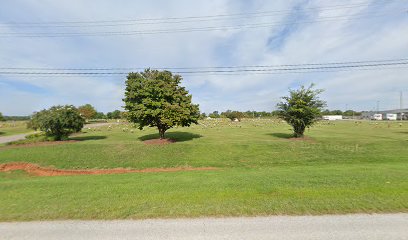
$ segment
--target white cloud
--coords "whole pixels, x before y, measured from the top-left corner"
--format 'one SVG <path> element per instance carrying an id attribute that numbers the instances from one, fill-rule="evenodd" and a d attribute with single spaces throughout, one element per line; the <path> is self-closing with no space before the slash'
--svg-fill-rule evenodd
<path id="1" fill-rule="evenodd" d="M 248 65 L 262 65 L 403 58 L 408 51 L 408 19 L 397 11 L 402 4 L 397 1 L 391 1 L 386 5 L 380 5 L 375 1 L 366 1 L 367 6 L 351 8 L 339 8 L 329 11 L 319 11 L 318 7 L 355 4 L 355 1 L 235 1 L 230 0 L 206 1 L 119 1 L 80 1 L 22 0 L 5 3 L 0 10 L 0 32 L 5 33 L 13 31 L 5 22 L 56 21 L 89 21 L 111 19 L 126 19 L 227 14 L 246 12 L 293 9 L 306 9 L 300 17 L 281 12 L 264 18 L 239 18 L 232 20 L 178 24 L 177 28 L 189 27 L 238 25 L 265 22 L 281 22 L 296 17 L 314 20 L 325 17 L 377 12 L 391 12 L 387 17 L 354 19 L 343 21 L 312 22 L 299 25 L 282 34 L 283 26 L 278 24 L 269 28 L 247 29 L 223 31 L 106 37 L 48 38 L 0 38 L 0 67 L 73 67 L 77 68 L 114 67 L 143 67 L 153 66 L 178 67 Z M 344 108 L 345 104 L 357 109 L 371 109 L 378 99 L 384 107 L 396 107 L 394 93 L 401 89 L 406 90 L 406 68 L 378 71 L 348 71 L 336 73 L 293 74 L 214 76 L 193 76 L 185 75 L 183 84 L 188 88 L 203 111 L 234 109 L 243 110 L 272 110 L 281 95 L 285 95 L 289 87 L 314 82 L 327 90 L 324 96 L 331 108 Z M 91 103 L 102 111 L 111 111 L 122 106 L 124 77 L 119 76 L 105 77 L 90 76 L 82 77 L 28 77 L 0 75 L 0 111 L 8 115 L 25 114 L 55 104 L 78 104 Z M 123 26 L 118 28 L 82 29 L 80 31 L 124 31 L 173 28 L 172 24 L 162 23 L 156 26 L 146 25 Z M 274 47 L 267 44 L 272 36 L 282 39 L 282 43 Z M 45 91 L 37 91 L 29 87 L 21 88 L 25 84 Z M 78 30 L 61 28 L 53 31 L 76 31 Z"/>

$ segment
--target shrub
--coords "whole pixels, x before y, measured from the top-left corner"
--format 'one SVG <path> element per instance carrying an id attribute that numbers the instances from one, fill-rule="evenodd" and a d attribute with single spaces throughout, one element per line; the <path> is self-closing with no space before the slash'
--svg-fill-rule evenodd
<path id="1" fill-rule="evenodd" d="M 49 109 L 38 112 L 34 114 L 28 124 L 30 128 L 43 131 L 47 137 L 53 137 L 57 141 L 62 140 L 67 138 L 71 133 L 78 132 L 83 128 L 85 122 L 84 118 L 80 115 L 79 111 L 72 105 L 67 105 L 65 106 L 54 106 Z"/>
<path id="2" fill-rule="evenodd" d="M 279 111 L 278 116 L 292 126 L 294 131 L 294 137 L 303 137 L 305 128 L 313 125 L 321 115 L 322 108 L 327 104 L 319 99 L 318 95 L 324 91 L 320 89 L 314 90 L 312 85 L 306 89 L 303 85 L 299 90 L 289 90 L 289 96 L 282 97 L 283 101 L 277 104 Z"/>

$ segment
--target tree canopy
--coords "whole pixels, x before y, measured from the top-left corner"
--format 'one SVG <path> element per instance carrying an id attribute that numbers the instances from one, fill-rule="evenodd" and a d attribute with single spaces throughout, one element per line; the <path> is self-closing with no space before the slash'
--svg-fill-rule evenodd
<path id="1" fill-rule="evenodd" d="M 222 113 L 223 114 L 220 114 L 224 116 L 232 121 L 236 119 L 239 121 L 241 121 L 241 119 L 245 117 L 244 113 L 238 111 L 234 111 L 228 110 L 227 111 Z"/>
<path id="2" fill-rule="evenodd" d="M 5 121 L 5 119 L 0 111 L 0 121 Z"/>
<path id="3" fill-rule="evenodd" d="M 63 106 L 54 106 L 50 108 L 33 114 L 32 118 L 28 123 L 28 127 L 29 127 L 35 130 L 40 130 L 45 132 L 47 136 L 53 137 L 56 141 L 62 140 L 68 137 L 70 133 L 78 132 L 82 129 L 85 122 L 84 118 L 80 114 L 78 110 L 72 105 L 67 105 Z"/>
<path id="4" fill-rule="evenodd" d="M 200 114 L 198 105 L 192 103 L 192 97 L 184 87 L 180 86 L 182 79 L 181 75 L 174 75 L 169 71 L 162 71 L 147 69 L 143 72 L 137 73 L 129 73 L 126 82 L 125 98 L 123 99 L 125 103 L 125 109 L 128 111 L 126 115 L 128 120 L 138 124 L 140 129 L 146 126 L 157 127 L 159 131 L 160 138 L 163 139 L 167 130 L 176 126 L 189 126 L 198 121 Z"/>
<path id="5" fill-rule="evenodd" d="M 115 110 L 112 112 L 108 112 L 106 115 L 108 119 L 118 119 L 122 118 L 122 112 L 119 110 Z"/>
<path id="6" fill-rule="evenodd" d="M 82 116 L 86 119 L 94 119 L 96 117 L 97 113 L 96 109 L 90 104 L 86 104 L 81 106 L 80 107 L 79 105 L 78 110 Z"/>
<path id="7" fill-rule="evenodd" d="M 282 101 L 276 105 L 279 109 L 278 116 L 292 126 L 294 131 L 294 137 L 303 137 L 305 128 L 313 125 L 321 115 L 322 108 L 327 104 L 319 98 L 319 94 L 324 91 L 320 89 L 313 89 L 314 85 L 313 84 L 306 88 L 303 86 L 297 90 L 289 90 L 289 96 L 282 97 Z"/>

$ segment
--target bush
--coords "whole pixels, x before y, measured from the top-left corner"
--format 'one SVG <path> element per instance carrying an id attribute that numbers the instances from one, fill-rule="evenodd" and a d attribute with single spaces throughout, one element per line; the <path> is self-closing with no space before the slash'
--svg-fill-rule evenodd
<path id="1" fill-rule="evenodd" d="M 39 130 L 44 131 L 47 137 L 53 137 L 57 141 L 62 140 L 68 138 L 69 134 L 80 131 L 84 127 L 85 120 L 80 114 L 78 110 L 73 106 L 67 105 L 65 106 L 54 106 L 49 109 L 40 111 L 34 114 L 28 124 L 28 128 L 29 127 L 35 130 Z"/>
<path id="2" fill-rule="evenodd" d="M 282 97 L 282 102 L 278 103 L 277 107 L 279 108 L 278 116 L 292 126 L 294 131 L 294 137 L 303 137 L 305 129 L 313 125 L 321 115 L 322 108 L 326 105 L 325 101 L 319 100 L 319 94 L 324 91 L 320 89 L 314 90 L 313 87 L 314 87 L 313 83 L 310 87 L 306 88 L 303 86 L 297 90 L 289 90 L 289 96 Z"/>
<path id="3" fill-rule="evenodd" d="M 224 113 L 221 114 L 224 115 L 224 116 L 232 121 L 236 119 L 239 121 L 241 121 L 241 120 L 244 116 L 244 114 L 243 113 L 238 111 L 233 111 L 229 110 Z"/>

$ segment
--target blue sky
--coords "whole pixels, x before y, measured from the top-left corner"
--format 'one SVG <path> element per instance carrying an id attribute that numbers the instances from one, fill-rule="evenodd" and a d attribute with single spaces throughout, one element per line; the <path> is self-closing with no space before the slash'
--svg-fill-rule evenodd
<path id="1" fill-rule="evenodd" d="M 53 32 L 128 31 L 156 29 L 229 26 L 264 23 L 277 23 L 269 27 L 262 28 L 183 33 L 100 37 L 34 38 L 0 37 L 0 67 L 88 68 L 121 67 L 191 67 L 291 64 L 315 63 L 408 58 L 408 0 L 356 0 L 352 1 L 278 0 L 273 1 L 259 0 L 208 0 L 204 1 L 178 0 L 127 1 L 85 0 L 3 0 L 0 9 L 0 34 L 19 32 Z M 328 103 L 328 108 L 344 110 L 346 106 L 358 110 L 373 110 L 379 100 L 381 109 L 399 108 L 399 90 L 408 98 L 408 68 L 377 70 L 259 75 L 216 75 L 184 76 L 184 83 L 203 112 L 222 111 L 229 109 L 240 110 L 273 110 L 280 97 L 285 95 L 288 89 L 313 83 L 326 90 L 322 96 Z M 0 112 L 6 115 L 25 115 L 56 104 L 70 104 L 79 105 L 90 103 L 100 111 L 108 112 L 122 107 L 125 76 L 46 76 L 13 76 L 0 74 Z M 152 25 L 136 25 L 115 27 L 83 28 L 64 28 L 22 29 L 15 26 L 12 22 L 50 22 L 91 21 L 219 15 L 262 11 L 281 11 L 267 16 L 252 18 L 226 18 L 218 21 L 194 22 L 171 24 L 163 22 Z M 322 19 L 355 14 L 370 15 L 376 14 L 382 16 L 344 19 L 333 21 L 318 21 Z M 332 6 L 346 6 L 328 10 Z M 357 7 L 346 7 L 357 4 L 361 6 Z"/>

